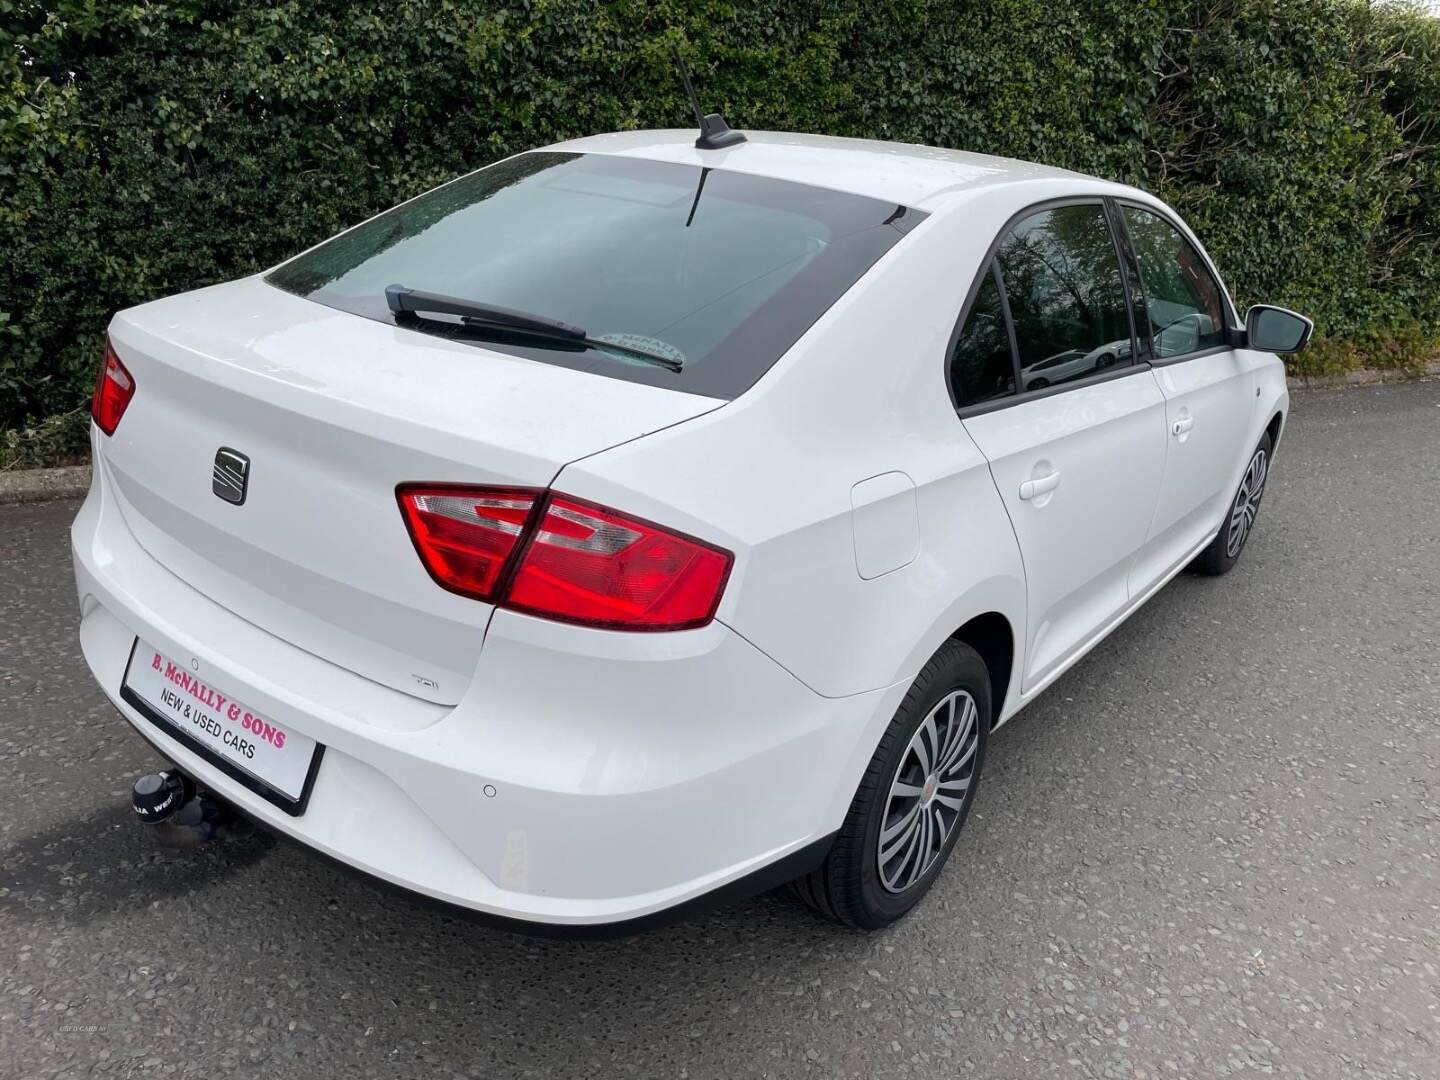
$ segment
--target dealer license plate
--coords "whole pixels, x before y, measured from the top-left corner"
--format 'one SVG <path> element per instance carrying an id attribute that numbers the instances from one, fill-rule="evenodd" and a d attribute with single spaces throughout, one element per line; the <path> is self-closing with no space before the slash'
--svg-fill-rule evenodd
<path id="1" fill-rule="evenodd" d="M 267 800 L 295 816 L 302 812 L 324 747 L 312 739 L 282 725 L 217 690 L 183 664 L 173 661 L 142 640 L 136 640 L 122 684 L 121 697 L 158 727 Z"/>

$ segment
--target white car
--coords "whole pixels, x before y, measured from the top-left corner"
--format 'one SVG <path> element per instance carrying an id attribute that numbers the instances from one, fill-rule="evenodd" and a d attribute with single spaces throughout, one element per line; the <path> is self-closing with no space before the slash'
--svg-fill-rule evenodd
<path id="1" fill-rule="evenodd" d="M 1254 308 L 1242 323 L 1196 238 L 1164 203 L 1139 190 L 1041 166 L 925 147 L 765 132 L 723 149 L 699 149 L 690 131 L 600 135 L 517 155 L 412 200 L 260 275 L 142 305 L 115 315 L 93 405 L 94 483 L 72 529 L 83 652 L 104 693 L 179 775 L 277 832 L 389 883 L 522 926 L 632 930 L 702 903 L 787 881 L 825 914 L 866 929 L 895 921 L 932 886 L 974 801 L 989 732 L 1025 706 L 1186 565 L 1221 574 L 1243 551 L 1289 404 L 1280 353 L 1303 346 L 1310 324 L 1278 308 Z M 1018 393 L 1036 360 L 1117 343 L 1109 364 Z M 1178 356 L 1155 348 L 1158 309 L 1199 313 Z"/>

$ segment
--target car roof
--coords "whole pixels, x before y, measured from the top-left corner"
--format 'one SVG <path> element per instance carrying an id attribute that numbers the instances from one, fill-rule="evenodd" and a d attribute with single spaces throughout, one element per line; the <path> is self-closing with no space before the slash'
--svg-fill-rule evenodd
<path id="1" fill-rule="evenodd" d="M 1100 191 L 1117 195 L 1144 195 L 1135 189 L 1063 169 L 1011 159 L 921 145 L 796 133 L 746 130 L 747 141 L 727 149 L 702 151 L 695 147 L 696 129 L 676 129 L 608 133 L 563 142 L 544 149 L 626 156 L 738 171 L 863 195 L 933 212 L 951 202 L 961 202 L 983 190 L 1023 183 L 1070 181 L 1077 190 Z"/>

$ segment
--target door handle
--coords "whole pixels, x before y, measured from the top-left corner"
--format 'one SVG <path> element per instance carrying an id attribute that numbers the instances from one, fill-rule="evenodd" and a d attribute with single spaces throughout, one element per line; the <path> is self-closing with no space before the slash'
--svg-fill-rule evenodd
<path id="1" fill-rule="evenodd" d="M 1172 434 L 1178 437 L 1189 431 L 1193 428 L 1195 422 L 1193 417 L 1185 417 L 1174 422 L 1172 426 Z"/>
<path id="2" fill-rule="evenodd" d="M 1042 478 L 1023 481 L 1019 488 L 1019 499 L 1027 501 L 1054 490 L 1060 482 L 1060 475 L 1058 471 L 1053 471 Z"/>

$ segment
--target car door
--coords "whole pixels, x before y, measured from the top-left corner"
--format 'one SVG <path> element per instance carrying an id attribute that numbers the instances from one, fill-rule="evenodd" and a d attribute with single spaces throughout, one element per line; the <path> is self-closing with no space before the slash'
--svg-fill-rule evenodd
<path id="1" fill-rule="evenodd" d="M 1147 535 L 1160 486 L 1165 446 L 1165 402 L 1147 366 L 1138 363 L 1118 250 L 1105 205 L 1096 198 L 1034 207 L 1007 227 L 977 288 L 952 348 L 950 379 L 964 425 L 987 459 L 1022 552 L 1027 582 L 1027 632 L 1022 687 L 1028 693 L 1082 650 L 1126 608 L 1128 569 Z"/>
<path id="2" fill-rule="evenodd" d="M 1128 253 L 1138 271 L 1137 328 L 1149 340 L 1150 362 L 1166 404 L 1167 436 L 1164 478 L 1146 542 L 1131 572 L 1131 594 L 1140 593 L 1189 558 L 1214 532 L 1225 513 L 1241 465 L 1251 449 L 1246 445 L 1257 405 L 1255 376 L 1248 360 L 1229 346 L 1228 326 L 1234 325 L 1233 309 L 1208 261 L 1175 223 L 1153 208 L 1123 203 L 1118 209 Z"/>

